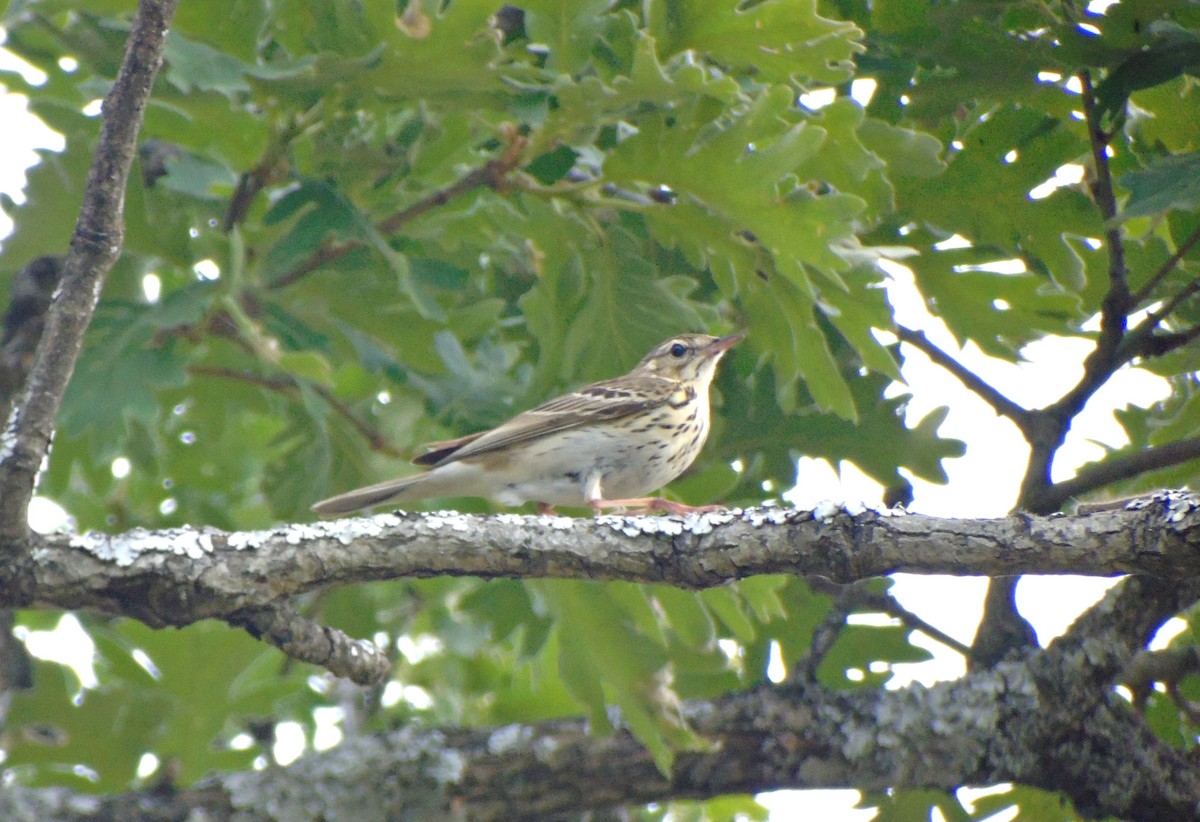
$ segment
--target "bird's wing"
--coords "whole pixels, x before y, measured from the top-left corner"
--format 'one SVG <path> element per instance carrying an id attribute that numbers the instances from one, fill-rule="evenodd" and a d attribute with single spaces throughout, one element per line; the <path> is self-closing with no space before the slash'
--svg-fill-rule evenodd
<path id="1" fill-rule="evenodd" d="M 650 375 L 627 375 L 586 386 L 551 400 L 535 408 L 522 413 L 491 430 L 444 442 L 431 444 L 432 450 L 413 461 L 419 464 L 436 466 L 492 452 L 553 433 L 599 422 L 614 420 L 643 411 L 666 400 L 678 386 L 674 381 Z"/>
<path id="2" fill-rule="evenodd" d="M 459 449 L 482 436 L 488 432 L 478 432 L 450 440 L 427 443 L 423 447 L 427 448 L 427 452 L 412 459 L 412 464 L 424 466 L 435 466 Z"/>

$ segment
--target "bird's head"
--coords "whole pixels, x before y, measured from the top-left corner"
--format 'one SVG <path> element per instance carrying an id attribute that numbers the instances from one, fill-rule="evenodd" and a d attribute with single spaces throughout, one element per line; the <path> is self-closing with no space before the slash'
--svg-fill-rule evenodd
<path id="1" fill-rule="evenodd" d="M 676 380 L 701 382 L 706 386 L 712 380 L 717 364 L 726 351 L 746 336 L 742 333 L 721 337 L 702 334 L 681 334 L 665 341 L 651 350 L 635 369 L 635 373 L 644 373 Z"/>

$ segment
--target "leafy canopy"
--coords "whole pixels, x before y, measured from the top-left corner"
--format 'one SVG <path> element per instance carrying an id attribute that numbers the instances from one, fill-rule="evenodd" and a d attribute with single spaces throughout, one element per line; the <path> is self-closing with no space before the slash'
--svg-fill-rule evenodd
<path id="1" fill-rule="evenodd" d="M 944 412 L 906 421 L 906 394 L 887 391 L 900 374 L 880 259 L 905 258 L 927 305 L 960 338 L 1006 359 L 1045 334 L 1085 336 L 1107 287 L 1106 261 L 1092 242 L 1108 228 L 1084 189 L 1068 185 L 1031 197 L 1061 166 L 1089 163 L 1074 76 L 1091 67 L 1106 125 L 1124 127 L 1114 159 L 1132 288 L 1144 286 L 1197 224 L 1198 12 L 1185 2 L 1122 3 L 1080 21 L 1054 4 L 685 0 L 529 0 L 518 9 L 480 0 L 398 3 L 375 0 L 209 0 L 180 5 L 144 129 L 139 182 L 129 188 L 125 252 L 111 275 L 63 410 L 43 493 L 63 504 L 81 529 L 200 524 L 240 529 L 305 518 L 314 499 L 396 474 L 417 443 L 476 431 L 574 384 L 623 372 L 666 335 L 688 329 L 749 329 L 719 377 L 717 429 L 701 462 L 672 491 L 689 502 L 758 502 L 764 482 L 789 487 L 798 453 L 852 462 L 886 486 L 907 475 L 944 482 L 941 461 L 961 454 L 961 444 L 936 434 Z M 494 723 L 586 713 L 601 730 L 614 704 L 665 768 L 679 748 L 700 744 L 670 707 L 677 698 L 713 696 L 765 680 L 771 659 L 799 660 L 830 602 L 796 579 L 761 578 L 694 595 L 669 588 L 565 582 L 409 581 L 330 590 L 307 604 L 314 615 L 357 636 L 416 642 L 428 651 L 398 657 L 394 688 L 376 703 L 367 727 L 392 725 L 416 714 L 444 723 Z M 216 768 L 245 768 L 270 752 L 270 726 L 288 719 L 315 733 L 315 708 L 336 703 L 327 686 L 236 632 L 209 624 L 169 633 L 87 617 L 100 684 L 84 691 L 60 665 L 39 663 L 37 691 L 14 699 L 12 722 L 60 730 L 53 745 L 29 737 L 7 745 L 5 765 L 26 782 L 111 791 L 134 783 L 143 753 L 177 762 L 183 782 Z M 67 144 L 31 170 L 24 204 L 4 203 L 17 228 L 0 249 L 4 277 L 36 256 L 65 250 L 99 126 L 91 106 L 116 73 L 132 2 L 24 0 L 5 11 L 6 47 L 46 74 L 44 83 L 0 75 Z M 824 661 L 819 676 L 840 687 L 879 687 L 894 663 L 925 658 L 899 627 L 850 626 Z M 1166 405 L 1123 415 L 1134 449 L 1200 428 L 1191 390 L 1195 354 L 1184 350 L 1154 364 L 1178 389 Z M 951 797 L 867 797 L 880 806 L 959 807 Z M 1195 248 L 1161 287 L 1195 276 Z M 851 96 L 853 81 L 871 80 L 874 94 Z M 761 813 L 738 801 L 712 813 Z M 118 456 L 133 470 L 114 476 Z"/>

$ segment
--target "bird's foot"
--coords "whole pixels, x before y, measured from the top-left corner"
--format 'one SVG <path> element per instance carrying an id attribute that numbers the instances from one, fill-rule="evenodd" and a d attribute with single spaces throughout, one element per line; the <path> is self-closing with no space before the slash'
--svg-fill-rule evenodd
<path id="1" fill-rule="evenodd" d="M 552 505 L 542 502 L 538 502 L 536 505 L 536 510 L 539 515 L 546 516 L 558 516 L 557 512 Z"/>
<path id="2" fill-rule="evenodd" d="M 677 516 L 682 516 L 688 514 L 694 514 L 707 513 L 724 510 L 725 506 L 714 504 L 697 506 L 693 506 L 665 499 L 666 498 L 657 497 L 652 499 L 648 507 L 651 510 L 661 510 Z"/>
<path id="3" fill-rule="evenodd" d="M 622 512 L 628 509 L 628 513 L 635 514 L 644 514 L 656 512 L 664 512 L 679 516 L 695 513 L 705 513 L 724 510 L 724 506 L 716 505 L 693 506 L 659 497 L 638 498 L 617 500 L 606 500 L 602 499 L 589 501 L 589 505 L 598 516 L 605 509 L 615 508 Z"/>

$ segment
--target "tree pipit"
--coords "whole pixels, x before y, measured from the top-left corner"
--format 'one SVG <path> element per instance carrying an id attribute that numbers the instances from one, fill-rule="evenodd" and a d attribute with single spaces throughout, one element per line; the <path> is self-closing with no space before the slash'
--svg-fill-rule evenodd
<path id="1" fill-rule="evenodd" d="M 673 480 L 691 465 L 705 443 L 710 428 L 709 389 L 718 363 L 728 349 L 743 338 L 743 333 L 722 337 L 686 333 L 657 345 L 629 374 L 591 384 L 525 412 L 492 429 L 445 442 L 432 443 L 413 463 L 431 468 L 427 472 L 364 487 L 318 502 L 312 509 L 322 514 L 341 514 L 391 501 L 398 502 L 435 497 L 488 497 L 508 507 L 534 501 L 542 513 L 552 512 L 554 506 L 589 506 L 596 512 L 609 508 L 660 510 L 676 514 L 716 510 L 721 506 L 694 507 L 647 495 Z"/>

